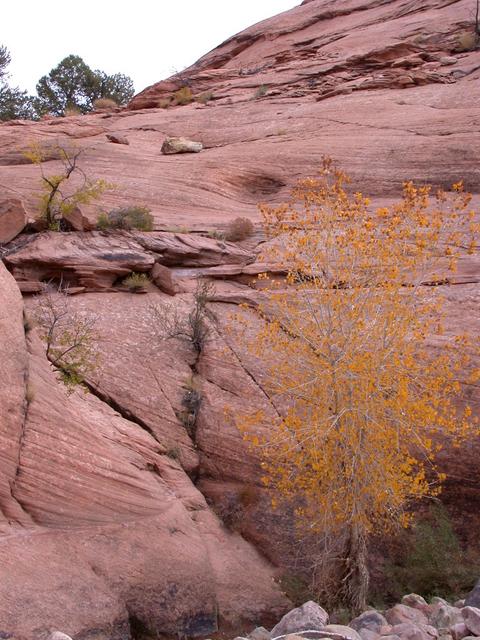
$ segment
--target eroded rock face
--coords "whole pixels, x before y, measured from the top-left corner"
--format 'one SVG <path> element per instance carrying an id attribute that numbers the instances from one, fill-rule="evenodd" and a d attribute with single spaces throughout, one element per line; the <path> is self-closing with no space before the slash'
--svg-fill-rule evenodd
<path id="1" fill-rule="evenodd" d="M 79 390 L 69 396 L 44 357 L 44 349 L 33 331 L 29 335 L 27 351 L 23 326 L 23 303 L 13 280 L 2 265 L 0 275 L 0 315 L 2 359 L 7 379 L 0 391 L 2 445 L 0 487 L 1 530 L 9 535 L 0 536 L 0 562 L 3 568 L 0 589 L 0 614 L 2 629 L 20 639 L 39 637 L 61 628 L 73 637 L 84 634 L 99 640 L 128 638 L 136 623 L 156 633 L 176 634 L 180 628 L 189 636 L 214 633 L 219 622 L 235 626 L 243 618 L 254 620 L 275 611 L 281 615 L 286 601 L 272 582 L 272 569 L 239 535 L 229 533 L 209 510 L 205 500 L 165 445 L 138 423 L 124 418 L 99 398 Z"/>
<path id="2" fill-rule="evenodd" d="M 225 407 L 236 414 L 251 406 L 262 410 L 266 420 L 257 428 L 266 434 L 277 410 L 262 385 L 263 365 L 246 352 L 244 340 L 231 327 L 231 314 L 242 303 L 254 308 L 261 294 L 258 273 L 282 274 L 284 267 L 255 260 L 262 237 L 240 246 L 187 231 L 216 232 L 240 215 L 258 220 L 257 203 L 282 203 L 296 179 L 314 173 L 322 154 L 332 155 L 353 178 L 352 188 L 374 195 L 374 206 L 398 197 L 405 178 L 445 186 L 465 177 L 467 189 L 478 191 L 478 105 L 480 97 L 479 51 L 457 53 L 457 32 L 471 17 L 470 1 L 385 2 L 312 0 L 227 41 L 188 70 L 194 93 L 212 90 L 216 99 L 206 107 L 194 103 L 169 109 L 157 109 L 159 101 L 178 88 L 178 77 L 153 86 L 136 96 L 129 111 L 0 125 L 0 183 L 13 186 L 29 206 L 37 206 L 40 172 L 24 158 L 25 140 L 73 140 L 86 147 L 81 164 L 88 176 L 119 184 L 119 189 L 106 193 L 100 207 L 106 210 L 136 202 L 151 208 L 157 231 L 150 233 L 81 233 L 22 236 L 7 245 L 4 260 L 25 293 L 40 292 L 42 280 L 62 280 L 83 294 L 72 299 L 77 310 L 99 315 L 99 371 L 88 381 L 91 393 L 66 396 L 33 338 L 28 350 L 22 326 L 22 303 L 12 276 L 0 269 L 0 339 L 5 382 L 0 389 L 0 527 L 0 558 L 9 576 L 0 586 L 0 619 L 21 639 L 60 629 L 75 638 L 96 629 L 94 638 L 127 638 L 134 625 L 148 624 L 156 633 L 209 633 L 215 628 L 217 607 L 222 621 L 234 626 L 242 616 L 257 621 L 270 614 L 279 619 L 284 602 L 272 581 L 273 569 L 239 536 L 228 533 L 204 501 L 235 517 L 245 497 L 251 502 L 240 513 L 240 529 L 279 565 L 289 555 L 282 526 L 273 526 L 269 500 L 261 489 L 259 462 L 248 449 Z M 198 361 L 188 344 L 179 340 L 157 340 L 148 310 L 150 304 L 173 304 L 181 316 L 190 313 L 196 277 L 215 278 L 216 290 L 209 308 L 210 337 Z M 468 441 L 452 458 L 446 450 L 440 458 L 441 467 L 451 473 L 444 497 L 460 521 L 469 513 L 465 536 L 478 537 L 478 446 Z M 447 341 L 455 329 L 479 332 L 479 252 L 461 263 L 452 285 L 439 287 L 446 297 Z M 162 291 L 151 286 L 144 297 L 116 291 L 115 282 L 132 271 L 150 272 L 156 265 Z M 202 139 L 206 153 L 171 157 L 158 152 L 166 135 Z M 194 425 L 185 424 L 183 398 L 193 376 L 202 399 Z M 432 635 L 423 617 L 392 618 L 399 632 L 418 628 Z M 385 622 L 360 628 L 360 635 L 381 633 L 392 640 L 399 638 Z M 81 212 L 93 224 L 98 216 L 97 204 Z M 128 139 L 130 145 L 111 144 L 111 136 Z M 474 406 L 479 389 L 466 390 Z M 254 97 L 261 85 L 269 85 L 265 96 Z M 47 165 L 53 174 L 58 168 L 54 156 Z"/>

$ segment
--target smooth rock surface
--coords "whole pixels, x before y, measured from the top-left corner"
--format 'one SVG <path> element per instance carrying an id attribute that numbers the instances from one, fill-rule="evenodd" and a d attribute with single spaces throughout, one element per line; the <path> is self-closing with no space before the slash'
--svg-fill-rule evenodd
<path id="1" fill-rule="evenodd" d="M 293 634 L 300 631 L 313 630 L 322 630 L 328 622 L 328 613 L 319 605 L 312 601 L 308 601 L 300 607 L 289 611 L 271 631 L 272 638 L 289 634 Z"/>
<path id="2" fill-rule="evenodd" d="M 0 201 L 0 245 L 8 243 L 16 237 L 24 228 L 27 222 L 27 215 L 21 200 L 13 198 L 9 198 Z"/>
<path id="3" fill-rule="evenodd" d="M 188 153 L 198 153 L 203 150 L 203 146 L 201 142 L 192 141 L 182 137 L 167 137 L 163 143 L 161 149 L 162 154 L 166 155 L 170 155 Z"/>
<path id="4" fill-rule="evenodd" d="M 392 625 L 396 625 L 409 622 L 416 624 L 428 624 L 428 617 L 422 612 L 415 608 L 402 604 L 398 604 L 385 612 L 385 619 Z"/>
<path id="5" fill-rule="evenodd" d="M 367 610 L 351 621 L 349 626 L 359 632 L 363 629 L 367 629 L 377 633 L 381 632 L 381 628 L 388 625 L 387 619 L 382 614 L 375 610 Z"/>
<path id="6" fill-rule="evenodd" d="M 465 606 L 469 606 L 473 607 L 480 608 L 480 579 L 469 593 L 465 599 L 464 604 Z"/>
<path id="7" fill-rule="evenodd" d="M 465 606 L 461 611 L 466 626 L 469 631 L 476 636 L 480 636 L 480 608 L 469 606 Z"/>

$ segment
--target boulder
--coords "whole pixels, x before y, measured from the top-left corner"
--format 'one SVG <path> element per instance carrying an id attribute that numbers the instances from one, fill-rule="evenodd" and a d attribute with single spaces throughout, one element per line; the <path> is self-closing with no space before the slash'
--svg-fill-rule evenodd
<path id="1" fill-rule="evenodd" d="M 181 154 L 186 153 L 198 153 L 203 150 L 203 144 L 200 142 L 188 140 L 187 138 L 181 137 L 167 137 L 164 141 L 161 148 L 161 153 L 165 155 Z"/>
<path id="2" fill-rule="evenodd" d="M 68 635 L 62 632 L 56 631 L 49 636 L 48 640 L 72 640 L 72 638 Z"/>
<path id="3" fill-rule="evenodd" d="M 472 634 L 476 636 L 480 636 L 480 608 L 469 606 L 465 606 L 461 611 L 465 624 L 467 628 Z"/>
<path id="4" fill-rule="evenodd" d="M 16 237 L 24 228 L 27 222 L 27 215 L 21 200 L 14 198 L 9 198 L 0 201 L 0 245 L 8 243 Z"/>
<path id="5" fill-rule="evenodd" d="M 335 624 L 330 624 L 325 626 L 322 630 L 323 632 L 332 634 L 331 638 L 336 638 L 340 636 L 346 640 L 363 640 L 357 631 L 348 626 Z"/>
<path id="6" fill-rule="evenodd" d="M 428 624 L 427 616 L 421 611 L 415 608 L 402 604 L 398 604 L 385 612 L 385 617 L 392 626 L 408 622 L 412 622 L 415 624 Z"/>
<path id="7" fill-rule="evenodd" d="M 285 635 L 292 634 L 296 632 L 310 630 L 322 630 L 328 622 L 329 617 L 327 612 L 319 605 L 312 601 L 308 601 L 302 606 L 292 610 L 285 615 L 280 621 L 271 631 L 271 637 L 274 638 Z"/>
<path id="8" fill-rule="evenodd" d="M 420 624 L 416 624 L 412 622 L 405 622 L 393 626 L 392 633 L 399 636 L 403 640 L 432 640 L 438 638 L 438 631 L 429 625 Z"/>
<path id="9" fill-rule="evenodd" d="M 94 230 L 95 226 L 83 213 L 80 207 L 76 206 L 73 210 L 63 215 L 63 218 L 68 222 L 71 227 L 73 231 L 77 231 L 81 232 Z"/>
<path id="10" fill-rule="evenodd" d="M 407 606 L 425 611 L 428 606 L 428 604 L 423 597 L 417 594 L 412 593 L 407 595 L 403 596 L 401 603 Z"/>
<path id="11" fill-rule="evenodd" d="M 468 594 L 465 599 L 464 605 L 467 606 L 480 608 L 480 579 L 474 587 Z"/>
<path id="12" fill-rule="evenodd" d="M 174 296 L 176 293 L 176 289 L 173 278 L 172 272 L 169 268 L 162 265 L 156 262 L 151 273 L 151 277 L 156 286 L 161 290 L 169 295 Z"/>
<path id="13" fill-rule="evenodd" d="M 429 619 L 430 624 L 439 629 L 449 629 L 457 623 L 463 622 L 463 617 L 460 609 L 447 604 L 439 603 L 434 605 L 433 610 L 430 614 Z"/>
<path id="14" fill-rule="evenodd" d="M 364 629 L 360 629 L 359 634 L 362 639 L 363 640 L 378 640 L 379 637 L 380 639 L 380 634 L 367 628 L 362 628 Z"/>
<path id="15" fill-rule="evenodd" d="M 359 632 L 364 629 L 372 631 L 380 634 L 382 627 L 388 625 L 388 623 L 384 616 L 375 610 L 368 610 L 363 613 L 351 621 L 349 625 L 350 627 Z"/>
<path id="16" fill-rule="evenodd" d="M 124 136 L 117 134 L 111 133 L 106 134 L 106 136 L 109 141 L 116 144 L 129 145 L 129 140 Z"/>
<path id="17" fill-rule="evenodd" d="M 248 639 L 251 640 L 270 640 L 271 636 L 270 632 L 265 628 L 263 627 L 256 627 L 252 632 L 248 634 Z"/>
<path id="18" fill-rule="evenodd" d="M 462 622 L 458 622 L 450 627 L 449 631 L 451 636 L 452 636 L 453 640 L 461 640 L 465 637 L 469 635 L 469 631 L 466 625 Z"/>

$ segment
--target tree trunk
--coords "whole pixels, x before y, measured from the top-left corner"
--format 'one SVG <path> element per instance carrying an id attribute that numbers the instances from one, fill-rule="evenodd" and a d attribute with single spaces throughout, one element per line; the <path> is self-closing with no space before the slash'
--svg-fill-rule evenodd
<path id="1" fill-rule="evenodd" d="M 367 563 L 367 535 L 363 527 L 357 524 L 352 524 L 350 529 L 347 541 L 344 562 L 344 570 L 342 578 L 342 599 L 347 607 L 356 615 L 366 610 L 369 584 L 369 573 Z"/>

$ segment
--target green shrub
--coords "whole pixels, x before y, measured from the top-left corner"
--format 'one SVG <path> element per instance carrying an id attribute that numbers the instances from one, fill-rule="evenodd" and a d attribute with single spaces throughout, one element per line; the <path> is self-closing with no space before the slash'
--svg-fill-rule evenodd
<path id="1" fill-rule="evenodd" d="M 152 231 L 154 220 L 149 208 L 141 206 L 130 206 L 122 208 L 115 209 L 107 213 L 102 213 L 97 220 L 97 228 L 101 230 L 121 229 L 126 230 L 135 229 L 145 231 Z"/>
<path id="2" fill-rule="evenodd" d="M 404 532 L 400 544 L 400 548 L 396 555 L 385 567 L 385 575 L 387 582 L 387 588 L 383 595 L 390 601 L 398 601 L 404 593 L 417 593 L 428 599 L 433 596 L 455 599 L 470 590 L 478 576 L 478 571 L 475 567 L 476 563 L 471 561 L 462 549 L 445 508 L 439 504 L 433 506 L 430 510 L 411 530 Z"/>
<path id="3" fill-rule="evenodd" d="M 133 272 L 133 273 L 126 277 L 122 282 L 123 285 L 128 288 L 130 292 L 138 292 L 144 290 L 150 281 L 149 277 L 143 273 L 137 273 Z"/>

